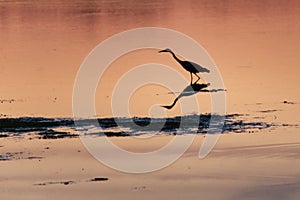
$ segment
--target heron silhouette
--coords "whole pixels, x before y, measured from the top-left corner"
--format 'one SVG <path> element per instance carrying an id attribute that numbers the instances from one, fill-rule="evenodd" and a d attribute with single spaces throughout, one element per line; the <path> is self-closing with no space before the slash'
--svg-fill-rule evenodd
<path id="1" fill-rule="evenodd" d="M 198 79 L 197 80 L 195 83 L 196 83 L 200 80 L 200 76 L 196 73 L 203 72 L 209 73 L 210 71 L 210 70 L 203 67 L 193 62 L 189 61 L 184 61 L 179 59 L 171 49 L 167 48 L 167 49 L 159 51 L 159 53 L 163 52 L 167 52 L 171 53 L 173 57 L 183 68 L 189 72 L 190 72 L 191 80 L 191 84 L 190 82 L 191 86 L 193 82 L 193 78 L 192 74 L 196 75 Z"/>
<path id="2" fill-rule="evenodd" d="M 189 96 L 194 95 L 194 94 L 203 90 L 203 91 L 207 91 L 209 90 L 204 90 L 203 89 L 208 87 L 210 84 L 211 83 L 203 84 L 197 84 L 196 82 L 192 84 L 187 86 L 180 94 L 180 95 L 176 97 L 176 98 L 172 104 L 168 106 L 161 106 L 167 109 L 170 109 L 174 107 L 177 101 L 181 98 L 185 96 Z"/>

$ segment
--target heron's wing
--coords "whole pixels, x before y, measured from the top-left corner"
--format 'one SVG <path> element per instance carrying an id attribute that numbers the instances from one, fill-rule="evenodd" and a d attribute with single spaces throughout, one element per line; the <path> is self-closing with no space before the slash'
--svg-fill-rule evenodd
<path id="1" fill-rule="evenodd" d="M 208 69 L 203 67 L 196 63 L 189 61 L 198 72 L 205 72 L 209 73 L 211 71 Z"/>

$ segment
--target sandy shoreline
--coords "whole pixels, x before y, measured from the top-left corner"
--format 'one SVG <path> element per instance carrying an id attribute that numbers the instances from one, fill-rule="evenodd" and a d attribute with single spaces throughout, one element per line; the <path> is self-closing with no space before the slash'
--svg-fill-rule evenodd
<path id="1" fill-rule="evenodd" d="M 297 129 L 286 129 L 282 127 L 272 131 L 267 131 L 249 134 L 226 134 L 222 135 L 213 151 L 204 160 L 199 160 L 197 155 L 204 136 L 198 134 L 193 144 L 183 156 L 173 164 L 161 170 L 145 174 L 129 174 L 116 171 L 105 166 L 93 158 L 85 149 L 78 138 L 68 138 L 53 140 L 34 139 L 11 137 L 0 139 L 0 149 L 1 155 L 11 156 L 11 160 L 0 161 L 0 199 L 85 199 L 115 199 L 119 198 L 126 199 L 252 199 L 298 199 L 300 195 L 300 139 L 297 133 Z M 174 136 L 159 136 L 152 141 L 151 145 L 143 142 L 139 146 L 136 140 L 129 137 L 116 137 L 111 139 L 124 148 L 138 152 L 148 151 L 152 148 L 158 148 Z M 90 181 L 96 178 L 108 178 L 108 180 Z"/>

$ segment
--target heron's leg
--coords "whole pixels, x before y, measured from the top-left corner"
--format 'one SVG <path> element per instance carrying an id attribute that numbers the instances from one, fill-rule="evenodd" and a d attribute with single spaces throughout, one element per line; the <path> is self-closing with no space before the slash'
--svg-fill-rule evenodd
<path id="1" fill-rule="evenodd" d="M 193 81 L 192 73 L 190 71 L 191 81 L 190 85 L 192 85 L 192 79 Z"/>
<path id="2" fill-rule="evenodd" d="M 200 77 L 196 74 L 198 73 L 193 73 L 199 78 L 195 81 L 194 85 L 195 84 L 200 80 Z"/>

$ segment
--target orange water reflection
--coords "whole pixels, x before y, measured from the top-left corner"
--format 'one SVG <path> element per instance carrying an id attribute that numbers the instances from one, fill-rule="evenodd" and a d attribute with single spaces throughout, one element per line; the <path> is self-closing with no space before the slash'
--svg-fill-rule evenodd
<path id="1" fill-rule="evenodd" d="M 81 0 L 69 1 L 55 0 L 50 2 L 24 1 L 0 1 L 0 99 L 17 99 L 14 103 L 9 104 L 5 103 L 0 104 L 0 112 L 11 115 L 68 116 L 72 115 L 72 89 L 77 70 L 85 57 L 95 46 L 108 37 L 118 32 L 133 28 L 147 26 L 156 26 L 174 29 L 192 37 L 206 48 L 217 64 L 222 74 L 228 93 L 228 112 L 248 112 L 247 104 L 259 102 L 270 103 L 277 103 L 284 100 L 299 101 L 298 79 L 300 59 L 298 55 L 300 50 L 300 1 L 251 1 L 247 2 L 237 1 L 123 1 L 87 1 Z M 150 59 L 166 63 L 188 76 L 185 72 L 173 62 L 159 58 L 150 50 L 137 60 L 135 56 L 122 58 L 113 65 L 104 80 L 106 85 L 99 86 L 103 91 L 97 92 L 97 102 L 106 102 L 96 106 L 100 116 L 110 115 L 107 98 L 116 80 L 131 67 L 138 63 L 142 63 Z M 173 95 L 161 96 L 145 96 L 137 94 L 131 98 L 134 103 L 144 102 L 132 108 L 132 115 L 147 115 L 149 106 L 154 102 L 164 104 L 173 99 Z M 208 97 L 200 96 L 199 100 L 205 105 L 209 105 Z M 146 87 L 138 92 L 151 94 L 152 89 Z M 209 110 L 209 106 L 204 107 L 204 112 Z M 158 90 L 161 94 L 168 91 Z M 121 64 L 122 59 L 128 60 Z"/>

